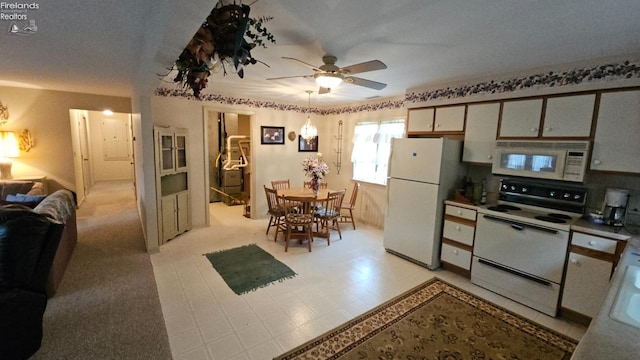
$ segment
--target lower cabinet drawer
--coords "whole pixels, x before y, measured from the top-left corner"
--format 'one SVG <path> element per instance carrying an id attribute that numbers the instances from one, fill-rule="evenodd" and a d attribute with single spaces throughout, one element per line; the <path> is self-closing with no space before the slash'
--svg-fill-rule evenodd
<path id="1" fill-rule="evenodd" d="M 462 243 L 466 245 L 473 246 L 474 237 L 475 231 L 475 227 L 463 224 L 448 220 L 444 220 L 443 237 Z"/>
<path id="2" fill-rule="evenodd" d="M 448 263 L 459 267 L 470 271 L 471 259 L 472 255 L 469 251 L 446 244 L 442 244 L 441 255 L 441 260 Z"/>
<path id="3" fill-rule="evenodd" d="M 604 238 L 602 237 L 586 234 L 576 232 L 572 232 L 572 237 L 571 244 L 594 250 L 605 252 L 610 254 L 614 254 L 616 252 L 617 242 L 616 240 Z"/>

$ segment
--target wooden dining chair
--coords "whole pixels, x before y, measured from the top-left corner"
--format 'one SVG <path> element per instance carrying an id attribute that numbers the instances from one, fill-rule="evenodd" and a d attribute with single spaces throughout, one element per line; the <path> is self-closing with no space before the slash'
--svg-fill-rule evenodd
<path id="1" fill-rule="evenodd" d="M 318 230 L 322 236 L 327 238 L 328 245 L 330 245 L 330 228 L 334 225 L 339 234 L 340 239 L 342 239 L 341 231 L 338 220 L 340 217 L 340 209 L 346 190 L 343 190 L 329 193 L 326 200 L 322 201 L 322 207 L 315 210 L 314 217 L 316 221 L 316 225 Z"/>
<path id="2" fill-rule="evenodd" d="M 285 252 L 287 252 L 290 239 L 294 238 L 299 238 L 302 244 L 302 240 L 306 240 L 309 252 L 313 251 L 312 250 L 314 215 L 313 210 L 315 207 L 315 198 L 311 197 L 300 197 L 289 196 L 281 198 L 284 211 L 284 223 L 286 227 L 285 232 Z M 302 227 L 302 231 L 297 230 Z"/>
<path id="3" fill-rule="evenodd" d="M 284 233 L 285 228 L 284 221 L 284 209 L 277 195 L 277 190 L 268 188 L 264 185 L 267 200 L 268 210 L 268 214 L 270 215 L 268 227 L 266 233 L 268 235 L 271 226 L 275 226 L 276 230 L 274 241 L 277 241 L 278 232 L 281 231 Z"/>
<path id="4" fill-rule="evenodd" d="M 325 182 L 320 182 L 320 184 L 319 188 L 322 189 L 326 189 L 328 188 L 328 184 Z M 311 188 L 311 181 L 305 181 L 304 183 L 304 187 L 307 188 Z"/>
<path id="5" fill-rule="evenodd" d="M 354 186 L 349 202 L 342 201 L 341 210 L 341 214 L 339 222 L 351 222 L 354 230 L 356 229 L 355 220 L 353 216 L 353 210 L 355 210 L 355 207 L 360 184 L 359 182 L 355 182 Z M 348 216 L 346 213 L 348 210 Z"/>
<path id="6" fill-rule="evenodd" d="M 271 181 L 272 187 L 273 189 L 277 190 L 282 189 L 286 189 L 290 188 L 290 183 L 289 179 L 285 179 L 287 180 L 279 180 Z"/>

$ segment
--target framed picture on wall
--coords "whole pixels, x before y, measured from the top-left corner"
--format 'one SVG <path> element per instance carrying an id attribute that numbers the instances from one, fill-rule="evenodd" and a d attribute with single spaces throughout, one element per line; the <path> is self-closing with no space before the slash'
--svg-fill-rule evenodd
<path id="1" fill-rule="evenodd" d="M 261 126 L 261 144 L 284 144 L 285 138 L 284 132 L 285 128 L 283 127 Z"/>
<path id="2" fill-rule="evenodd" d="M 300 134 L 298 137 L 298 151 L 301 152 L 317 152 L 318 150 L 318 136 L 316 136 L 310 139 L 304 139 Z"/>

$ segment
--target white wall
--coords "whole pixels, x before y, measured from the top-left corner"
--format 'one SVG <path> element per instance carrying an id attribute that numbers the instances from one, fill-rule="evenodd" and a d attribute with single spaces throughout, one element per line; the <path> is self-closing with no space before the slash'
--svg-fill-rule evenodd
<path id="1" fill-rule="evenodd" d="M 402 118 L 406 119 L 407 110 L 403 108 L 396 109 L 386 109 L 375 111 L 366 111 L 327 116 L 323 121 L 322 126 L 319 131 L 324 134 L 323 138 L 330 141 L 321 141 L 319 145 L 325 159 L 329 165 L 331 173 L 327 177 L 328 186 L 333 189 L 346 189 L 349 198 L 353 187 L 353 178 L 352 164 L 350 159 L 353 146 L 352 141 L 355 124 L 360 121 L 378 121 Z M 361 221 L 375 227 L 382 228 L 384 224 L 384 217 L 386 209 L 386 187 L 381 185 L 361 182 L 361 186 L 358 195 L 354 216 Z M 336 155 L 339 120 L 343 120 L 343 131 L 341 167 L 341 171 L 339 175 L 335 172 Z"/>
<path id="2" fill-rule="evenodd" d="M 192 222 L 194 227 L 206 225 L 206 182 L 204 136 L 206 130 L 202 116 L 209 111 L 251 113 L 251 168 L 252 218 L 263 218 L 267 216 L 267 208 L 263 185 L 270 186 L 271 181 L 277 179 L 290 179 L 292 186 L 301 186 L 306 179 L 301 164 L 305 157 L 316 154 L 309 152 L 298 152 L 297 136 L 295 141 L 285 140 L 285 145 L 261 145 L 260 140 L 260 126 L 284 126 L 286 134 L 292 130 L 297 134 L 306 120 L 306 114 L 302 112 L 284 111 L 207 103 L 179 98 L 152 97 L 153 121 L 155 125 L 168 125 L 188 129 L 190 137 L 188 155 L 190 167 L 189 185 L 192 199 Z M 332 189 L 346 189 L 349 195 L 353 186 L 350 158 L 352 145 L 351 140 L 355 123 L 359 121 L 384 120 L 406 117 L 406 109 L 400 108 L 336 115 L 323 116 L 312 114 L 312 121 L 319 129 L 319 150 L 331 168 L 326 180 Z M 373 225 L 380 226 L 384 213 L 385 191 L 383 186 L 362 184 L 359 197 L 373 215 L 370 220 Z M 342 170 L 339 175 L 335 170 L 335 151 L 337 147 L 338 121 L 343 120 L 343 137 Z"/>

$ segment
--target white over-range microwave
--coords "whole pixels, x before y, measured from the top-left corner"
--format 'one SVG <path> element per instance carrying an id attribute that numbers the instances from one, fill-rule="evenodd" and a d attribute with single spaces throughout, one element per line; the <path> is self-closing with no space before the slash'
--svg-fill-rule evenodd
<path id="1" fill-rule="evenodd" d="M 496 153 L 493 161 L 492 170 L 494 174 L 567 181 L 582 182 L 585 174 L 590 145 L 589 141 L 559 141 L 537 140 L 533 141 L 521 140 L 510 141 L 506 140 L 497 140 L 496 145 Z"/>

